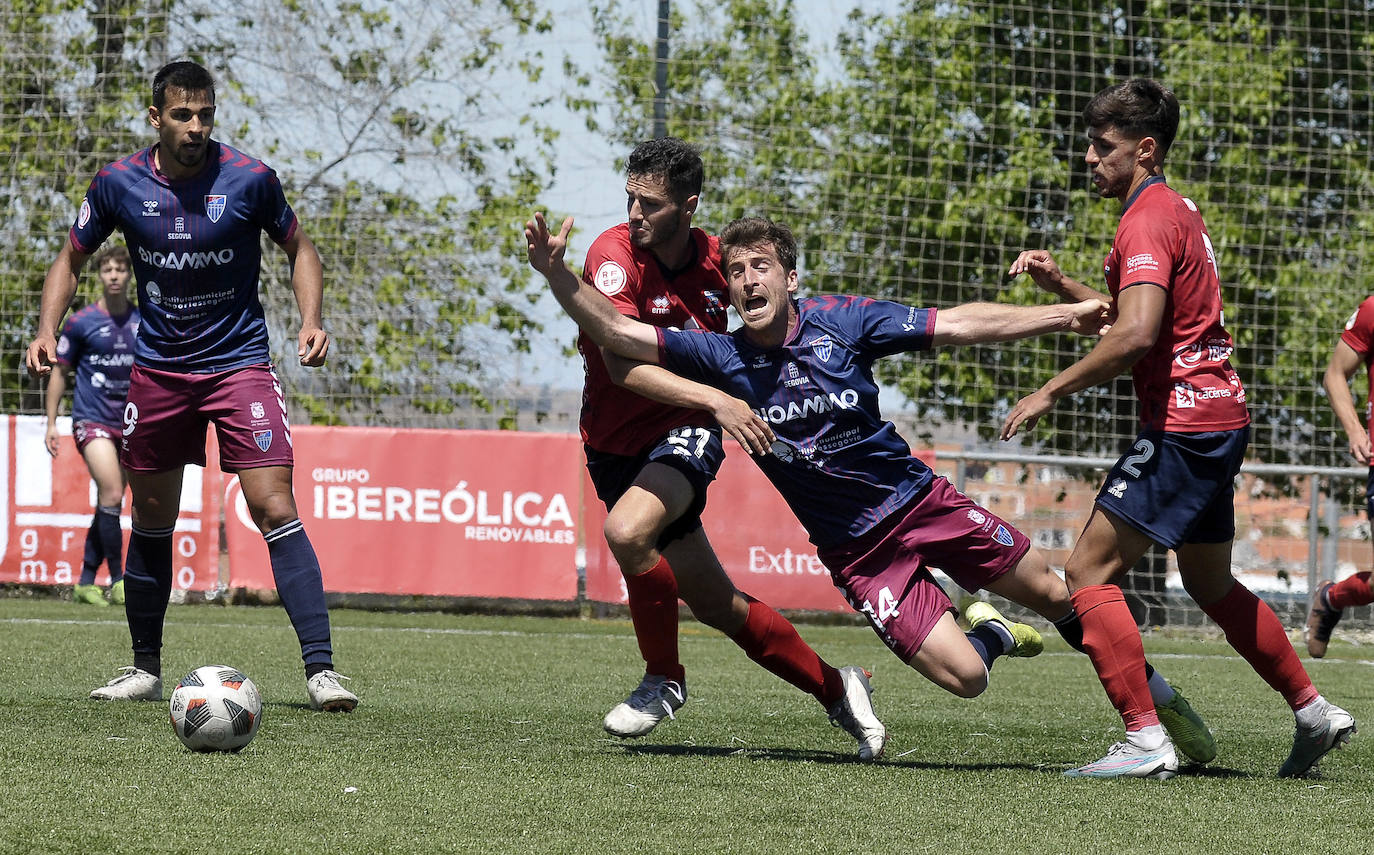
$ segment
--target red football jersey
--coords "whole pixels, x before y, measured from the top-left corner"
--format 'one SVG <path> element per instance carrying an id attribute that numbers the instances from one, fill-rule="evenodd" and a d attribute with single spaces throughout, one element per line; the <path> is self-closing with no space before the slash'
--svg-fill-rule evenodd
<path id="1" fill-rule="evenodd" d="M 1374 435 L 1374 370 L 1371 370 L 1374 365 L 1374 295 L 1365 299 L 1348 321 L 1340 339 L 1361 355 L 1365 366 L 1369 381 L 1369 388 L 1366 400 L 1366 416 L 1367 428 Z"/>
<path id="2" fill-rule="evenodd" d="M 1142 427 L 1184 433 L 1237 429 L 1250 424 L 1244 387 L 1229 361 L 1234 342 L 1224 326 L 1219 278 L 1212 244 L 1196 205 L 1159 180 L 1147 182 L 1125 209 L 1105 265 L 1106 284 L 1114 300 L 1122 289 L 1144 284 L 1160 286 L 1168 295 L 1156 343 L 1131 369 L 1139 404 Z"/>
<path id="3" fill-rule="evenodd" d="M 656 326 L 684 329 L 694 327 L 723 333 L 727 326 L 726 284 L 720 268 L 718 238 L 693 227 L 691 234 L 696 257 L 686 268 L 675 273 L 665 270 L 652 253 L 632 246 L 627 225 L 621 224 L 605 231 L 593 243 L 586 257 L 583 279 L 607 297 L 622 314 Z M 583 442 L 601 452 L 633 456 L 661 439 L 670 429 L 681 426 L 714 426 L 712 415 L 703 411 L 671 407 L 649 400 L 613 383 L 608 374 L 599 347 L 584 333 L 579 335 L 578 347 L 584 359 L 585 382 L 580 425 Z"/>

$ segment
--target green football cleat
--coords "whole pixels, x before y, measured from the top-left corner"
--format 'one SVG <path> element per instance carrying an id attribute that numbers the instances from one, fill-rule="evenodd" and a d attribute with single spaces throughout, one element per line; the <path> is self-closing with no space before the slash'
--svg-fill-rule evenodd
<path id="1" fill-rule="evenodd" d="M 73 602 L 104 607 L 109 605 L 99 587 L 93 584 L 76 584 L 73 589 Z"/>
<path id="2" fill-rule="evenodd" d="M 115 605 L 125 605 L 125 586 L 124 581 L 122 578 L 109 587 L 109 603 Z"/>
<path id="3" fill-rule="evenodd" d="M 989 621 L 996 621 L 1010 633 L 1013 639 L 1014 647 L 1004 655 L 1015 657 L 1034 657 L 1043 651 L 1043 641 L 1039 632 L 1028 624 L 1014 622 L 1006 618 L 989 603 L 982 601 L 974 601 L 966 607 L 964 615 L 971 629 Z"/>
<path id="4" fill-rule="evenodd" d="M 1215 758 L 1217 753 L 1215 741 L 1207 725 L 1193 709 L 1179 690 L 1175 688 L 1174 698 L 1166 704 L 1156 705 L 1156 711 L 1159 719 L 1178 751 L 1194 764 L 1206 764 Z"/>

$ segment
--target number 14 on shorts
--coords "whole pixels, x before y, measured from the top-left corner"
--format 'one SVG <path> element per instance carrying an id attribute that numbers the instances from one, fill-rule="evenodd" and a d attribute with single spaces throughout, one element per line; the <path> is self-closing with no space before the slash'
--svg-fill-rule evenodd
<path id="1" fill-rule="evenodd" d="M 865 600 L 859 608 L 876 628 L 883 630 L 886 621 L 899 615 L 898 602 L 892 593 L 889 587 L 883 587 L 878 593 L 878 602 L 876 610 L 870 600 Z"/>

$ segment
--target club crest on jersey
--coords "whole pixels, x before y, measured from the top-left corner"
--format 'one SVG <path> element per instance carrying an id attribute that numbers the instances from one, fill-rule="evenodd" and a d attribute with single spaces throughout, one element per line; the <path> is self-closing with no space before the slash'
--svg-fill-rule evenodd
<path id="1" fill-rule="evenodd" d="M 809 344 L 816 356 L 823 362 L 828 361 L 832 353 L 833 343 L 828 335 L 824 335 L 816 339 L 812 340 Z"/>
<path id="2" fill-rule="evenodd" d="M 720 314 L 725 311 L 721 292 L 709 290 L 703 290 L 702 294 L 705 302 L 705 312 L 710 316 L 714 316 Z"/>
<path id="3" fill-rule="evenodd" d="M 271 430 L 253 431 L 253 437 L 260 450 L 265 453 L 269 450 L 272 443 L 273 433 Z"/>
<path id="4" fill-rule="evenodd" d="M 205 197 L 205 204 L 206 214 L 212 223 L 217 223 L 225 211 L 227 206 L 227 196 L 222 194 L 207 194 Z"/>
<path id="5" fill-rule="evenodd" d="M 1005 546 L 1010 547 L 1014 545 L 1014 541 L 1012 536 L 1006 526 L 999 524 L 996 529 L 993 536 L 997 542 Z"/>
<path id="6" fill-rule="evenodd" d="M 91 209 L 88 200 L 83 198 L 79 211 L 77 223 L 79 227 L 84 227 L 89 223 L 91 216 Z"/>

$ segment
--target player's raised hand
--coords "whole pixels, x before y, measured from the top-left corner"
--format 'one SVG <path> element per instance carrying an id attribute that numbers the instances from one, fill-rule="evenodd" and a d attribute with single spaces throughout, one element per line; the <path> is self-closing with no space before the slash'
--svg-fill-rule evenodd
<path id="1" fill-rule="evenodd" d="M 718 402 L 712 409 L 713 416 L 723 429 L 732 436 L 752 455 L 763 455 L 768 453 L 775 436 L 770 426 L 744 401 L 729 395 L 722 394 Z"/>
<path id="2" fill-rule="evenodd" d="M 1053 408 L 1054 400 L 1042 389 L 1021 399 L 1012 409 L 1005 421 L 999 435 L 1001 440 L 1006 441 L 1015 436 L 1023 425 L 1029 430 L 1035 427 L 1040 417 L 1047 413 Z"/>
<path id="3" fill-rule="evenodd" d="M 25 361 L 28 372 L 35 379 L 46 376 L 51 372 L 55 359 L 57 345 L 54 336 L 41 334 L 34 338 L 26 350 Z"/>
<path id="4" fill-rule="evenodd" d="M 1059 294 L 1064 275 L 1050 253 L 1044 250 L 1028 250 L 1020 253 L 1008 269 L 1008 277 L 1014 277 L 1024 273 L 1030 275 L 1037 286 L 1052 293 Z"/>
<path id="5" fill-rule="evenodd" d="M 573 222 L 572 216 L 565 218 L 558 234 L 551 234 L 543 212 L 535 212 L 531 221 L 527 221 L 524 228 L 529 262 L 536 271 L 548 277 L 555 267 L 562 264 Z"/>
<path id="6" fill-rule="evenodd" d="M 1068 305 L 1071 315 L 1070 330 L 1086 336 L 1104 336 L 1111 326 L 1111 305 L 1105 301 L 1097 299 L 1091 299 Z"/>
<path id="7" fill-rule="evenodd" d="M 319 327 L 303 327 L 298 336 L 298 356 L 301 365 L 308 367 L 319 367 L 325 363 L 330 343 L 330 336 L 327 331 Z"/>

